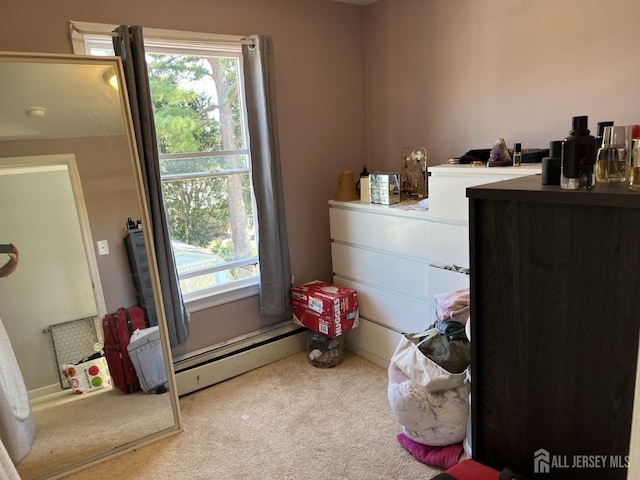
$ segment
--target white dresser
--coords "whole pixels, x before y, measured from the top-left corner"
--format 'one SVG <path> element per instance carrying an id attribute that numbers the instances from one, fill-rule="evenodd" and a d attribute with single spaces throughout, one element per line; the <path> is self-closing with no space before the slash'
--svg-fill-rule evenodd
<path id="1" fill-rule="evenodd" d="M 343 202 L 331 200 L 329 204 L 333 274 L 333 283 L 357 290 L 360 312 L 360 326 L 344 335 L 347 349 L 381 366 L 386 368 L 402 333 L 423 331 L 435 321 L 434 295 L 470 286 L 469 276 L 455 270 L 469 267 L 468 203 L 466 196 L 466 187 L 540 173 L 540 164 L 530 166 L 494 168 L 446 165 L 430 167 L 429 192 L 429 210 L 405 210 L 401 208 L 405 203 L 388 206 L 359 201 Z"/>

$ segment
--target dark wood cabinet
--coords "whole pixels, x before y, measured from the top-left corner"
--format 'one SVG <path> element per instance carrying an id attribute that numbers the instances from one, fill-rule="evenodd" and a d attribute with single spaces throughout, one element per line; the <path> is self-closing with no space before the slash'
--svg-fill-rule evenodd
<path id="1" fill-rule="evenodd" d="M 508 466 L 530 478 L 626 479 L 632 418 L 640 320 L 640 193 L 630 191 L 626 185 L 600 184 L 590 191 L 564 191 L 556 186 L 542 186 L 540 176 L 531 176 L 466 189 L 470 208 L 471 323 L 472 339 L 472 442 L 474 459 L 498 469 Z"/>

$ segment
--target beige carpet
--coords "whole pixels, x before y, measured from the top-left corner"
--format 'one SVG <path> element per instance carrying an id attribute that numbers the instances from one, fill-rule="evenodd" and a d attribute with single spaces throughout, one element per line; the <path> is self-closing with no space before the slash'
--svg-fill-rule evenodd
<path id="1" fill-rule="evenodd" d="M 387 371 L 347 351 L 342 365 L 329 369 L 318 369 L 308 364 L 305 351 L 222 383 L 180 398 L 184 432 L 67 477 L 73 480 L 152 479 L 165 478 L 179 480 L 188 479 L 245 480 L 289 479 L 293 480 L 342 479 L 354 480 L 429 479 L 442 470 L 417 462 L 395 439 L 401 429 L 390 413 L 387 397 Z"/>
<path id="2" fill-rule="evenodd" d="M 69 392 L 55 401 L 35 406 L 33 413 L 37 427 L 35 440 L 29 452 L 16 467 L 23 480 L 27 480 L 78 461 L 78 453 L 84 458 L 98 454 L 157 431 L 168 428 L 174 423 L 168 395 L 147 394 L 142 392 L 126 395 L 114 388 L 94 392 L 81 396 Z M 111 424 L 108 435 L 104 432 L 103 425 L 113 418 L 120 420 Z"/>

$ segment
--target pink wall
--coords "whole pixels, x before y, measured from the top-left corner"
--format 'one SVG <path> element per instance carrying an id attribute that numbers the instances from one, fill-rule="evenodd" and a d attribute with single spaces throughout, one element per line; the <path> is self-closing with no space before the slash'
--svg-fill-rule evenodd
<path id="1" fill-rule="evenodd" d="M 588 115 L 592 134 L 599 121 L 612 120 L 621 125 L 640 122 L 640 62 L 638 58 L 638 23 L 640 4 L 637 0 L 613 0 L 605 3 L 595 0 L 455 0 L 382 0 L 365 8 L 368 154 L 372 168 L 396 171 L 403 145 L 426 146 L 430 165 L 442 163 L 473 148 L 490 148 L 499 136 L 510 145 L 520 141 L 524 148 L 548 148 L 550 141 L 563 139 L 571 129 L 571 116 Z"/>
<path id="2" fill-rule="evenodd" d="M 604 6 L 597 0 L 482 0 L 381 0 L 365 8 L 322 0 L 232 0 L 136 1 L 115 0 L 105 3 L 70 0 L 63 2 L 33 1 L 4 5 L 0 44 L 2 50 L 72 52 L 67 32 L 67 20 L 137 24 L 152 27 L 229 34 L 272 34 L 275 50 L 281 149 L 292 267 L 297 282 L 331 278 L 327 200 L 334 196 L 338 172 L 348 169 L 358 172 L 365 162 L 370 170 L 396 170 L 403 146 L 426 146 L 432 166 L 474 148 L 488 148 L 501 136 L 510 144 L 521 141 L 524 148 L 548 147 L 549 141 L 564 138 L 570 129 L 572 115 L 589 115 L 592 131 L 599 120 L 614 120 L 617 124 L 640 123 L 639 96 L 640 64 L 633 52 L 640 6 L 636 0 L 612 0 Z M 215 316 L 220 335 L 234 335 L 238 332 L 227 329 L 227 309 L 194 313 L 194 329 L 201 333 Z M 203 347 L 214 341 L 197 334 L 177 354 Z M 256 314 L 249 319 L 256 328 L 268 321 Z"/>
<path id="3" fill-rule="evenodd" d="M 335 195 L 338 172 L 349 169 L 359 171 L 365 161 L 366 127 L 364 64 L 364 11 L 362 7 L 323 0 L 156 0 L 114 0 L 107 2 L 30 0 L 3 5 L 0 50 L 12 51 L 72 53 L 68 32 L 68 20 L 114 24 L 138 24 L 149 27 L 238 35 L 258 33 L 272 36 L 275 50 L 281 151 L 292 270 L 297 283 L 318 279 L 331 280 L 331 266 L 327 201 Z M 255 299 L 250 299 L 237 305 L 194 313 L 191 318 L 193 334 L 187 343 L 174 350 L 174 354 L 181 355 L 244 333 L 233 311 L 242 311 L 246 328 L 259 328 L 273 321 L 259 317 Z"/>

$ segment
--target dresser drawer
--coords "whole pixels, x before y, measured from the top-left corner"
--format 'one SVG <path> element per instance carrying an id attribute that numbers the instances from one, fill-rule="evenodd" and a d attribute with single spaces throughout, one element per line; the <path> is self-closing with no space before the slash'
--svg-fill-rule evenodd
<path id="1" fill-rule="evenodd" d="M 467 226 L 444 223 L 434 222 L 430 225 L 427 239 L 426 250 L 430 259 L 434 263 L 438 265 L 455 265 L 467 268 L 469 267 L 469 231 Z"/>
<path id="2" fill-rule="evenodd" d="M 417 332 L 427 329 L 434 321 L 433 313 L 434 307 L 423 301 L 366 285 L 334 275 L 334 284 L 356 290 L 358 298 L 358 303 L 360 316 L 381 325 L 402 333 Z"/>
<path id="3" fill-rule="evenodd" d="M 368 360 L 382 368 L 387 369 L 391 358 L 397 347 L 402 336 L 400 333 L 394 331 L 376 324 L 365 319 L 361 319 L 360 326 L 350 331 L 345 334 L 345 345 L 348 350 Z"/>
<path id="4" fill-rule="evenodd" d="M 330 224 L 331 238 L 336 241 L 358 245 L 377 250 L 382 250 L 404 256 L 427 260 L 430 256 L 427 250 L 427 236 L 431 223 L 426 219 L 420 219 L 381 213 L 371 213 L 332 207 L 330 211 Z"/>
<path id="5" fill-rule="evenodd" d="M 427 294 L 428 302 L 435 305 L 434 298 L 435 295 L 451 292 L 465 288 L 469 288 L 470 276 L 467 274 L 441 268 L 430 266 L 428 268 L 428 287 Z"/>
<path id="6" fill-rule="evenodd" d="M 467 165 L 451 166 L 443 166 L 431 168 L 431 176 L 429 182 L 429 193 L 430 213 L 434 220 L 445 220 L 469 224 L 469 202 L 466 195 L 466 189 L 474 186 L 497 182 L 523 176 L 539 174 L 541 170 L 541 164 L 528 164 L 521 167 L 500 167 L 496 168 L 472 167 Z"/>
<path id="7" fill-rule="evenodd" d="M 425 301 L 427 300 L 427 270 L 428 264 L 414 261 L 404 258 L 333 242 L 331 245 L 333 270 L 334 275 L 351 279 L 380 288 Z"/>

